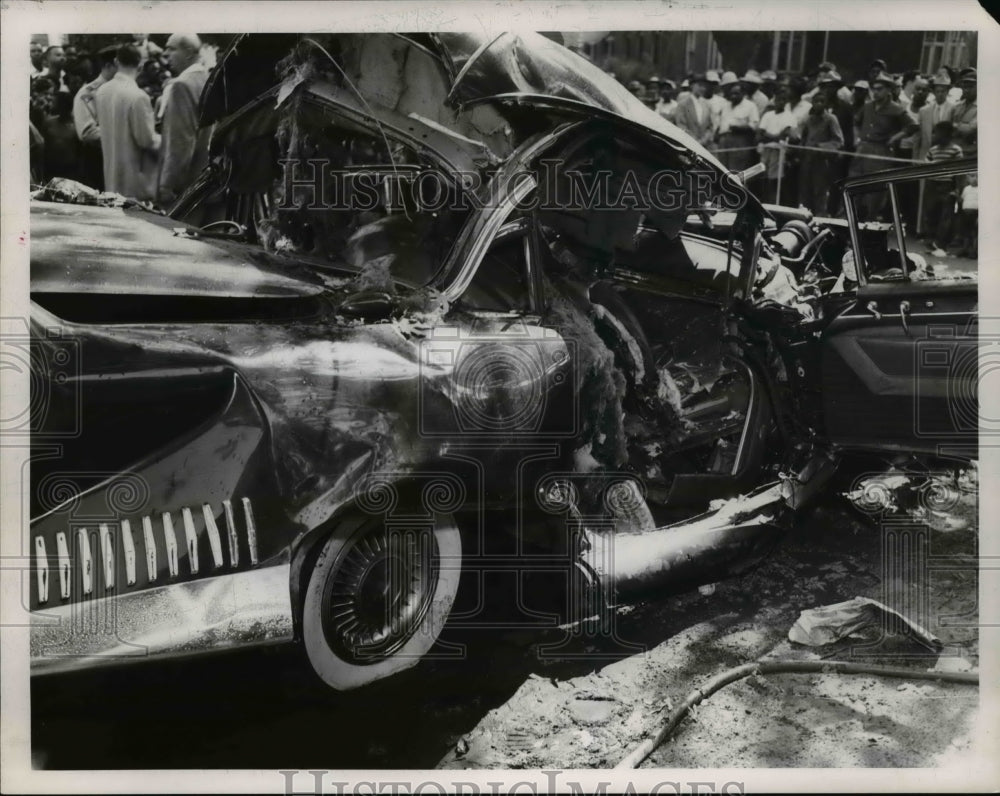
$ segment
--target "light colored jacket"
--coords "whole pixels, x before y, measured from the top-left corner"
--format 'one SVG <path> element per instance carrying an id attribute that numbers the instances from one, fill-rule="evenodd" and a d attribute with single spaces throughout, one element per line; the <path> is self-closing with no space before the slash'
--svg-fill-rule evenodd
<path id="1" fill-rule="evenodd" d="M 208 78 L 208 72 L 202 64 L 194 63 L 164 87 L 162 102 L 162 131 L 163 141 L 158 191 L 158 198 L 161 203 L 171 202 L 193 183 L 195 179 L 208 163 L 208 151 L 211 128 L 198 129 L 198 108 L 200 97 Z"/>
<path id="2" fill-rule="evenodd" d="M 952 121 L 954 114 L 955 105 L 949 101 L 939 104 L 932 99 L 917 111 L 918 132 L 914 142 L 913 157 L 915 161 L 924 161 L 931 145 L 932 127 L 938 122 L 945 121 Z"/>
<path id="3" fill-rule="evenodd" d="M 711 141 L 714 130 L 711 111 L 706 100 L 697 98 L 690 94 L 680 100 L 674 114 L 673 123 L 703 144 Z M 703 111 L 700 121 L 697 113 L 696 102 L 703 102 Z"/>
<path id="4" fill-rule="evenodd" d="M 155 193 L 156 153 L 160 145 L 160 136 L 156 133 L 152 108 L 148 95 L 137 86 L 134 77 L 118 72 L 114 77 L 98 89 L 95 96 L 95 105 L 101 140 L 106 190 L 140 200 L 152 200 Z"/>
<path id="5" fill-rule="evenodd" d="M 107 82 L 103 76 L 99 76 L 97 79 L 81 87 L 74 98 L 72 111 L 75 129 L 81 142 L 91 144 L 100 142 L 100 127 L 98 123 L 95 100 L 97 90 Z"/>

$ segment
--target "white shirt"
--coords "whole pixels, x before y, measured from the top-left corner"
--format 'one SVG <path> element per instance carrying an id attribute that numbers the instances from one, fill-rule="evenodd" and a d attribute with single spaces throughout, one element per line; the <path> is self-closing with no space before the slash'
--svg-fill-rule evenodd
<path id="1" fill-rule="evenodd" d="M 733 127 L 749 127 L 753 129 L 757 128 L 760 120 L 758 108 L 751 100 L 744 98 L 735 106 L 728 102 L 721 112 L 718 129 L 719 133 L 727 133 Z"/>
<path id="2" fill-rule="evenodd" d="M 794 134 L 800 124 L 787 105 L 779 111 L 774 109 L 766 111 L 760 119 L 759 128 L 766 133 L 773 136 L 780 135 L 783 130 L 787 127 L 791 127 Z"/>
<path id="3" fill-rule="evenodd" d="M 802 125 L 807 117 L 811 108 L 811 103 L 803 98 L 793 107 L 790 106 L 790 112 L 796 117 L 797 124 Z"/>
<path id="4" fill-rule="evenodd" d="M 978 186 L 967 185 L 963 190 L 961 196 L 961 208 L 964 210 L 978 210 Z"/>
<path id="5" fill-rule="evenodd" d="M 761 118 L 759 128 L 770 136 L 778 136 L 787 128 L 791 128 L 793 133 L 797 132 L 799 126 L 797 121 L 786 105 L 782 110 L 778 111 L 773 109 L 766 111 Z M 767 168 L 767 177 L 775 180 L 778 176 L 778 167 L 780 143 L 776 141 L 762 142 L 758 147 L 762 161 Z"/>
<path id="6" fill-rule="evenodd" d="M 658 101 L 655 107 L 656 112 L 660 115 L 666 118 L 671 118 L 676 110 L 678 104 L 677 101 L 672 99 L 668 102 L 664 102 L 663 100 Z"/>
<path id="7" fill-rule="evenodd" d="M 923 107 L 931 107 L 931 117 L 932 125 L 944 120 L 950 120 L 954 107 L 952 103 L 948 101 L 944 103 L 938 103 L 933 98 Z"/>
<path id="8" fill-rule="evenodd" d="M 715 94 L 710 98 L 708 98 L 707 102 L 711 116 L 713 128 L 718 130 L 721 117 L 722 110 L 730 105 L 729 101 L 724 97 L 719 94 Z"/>
<path id="9" fill-rule="evenodd" d="M 699 125 L 703 123 L 706 115 L 710 112 L 709 101 L 703 97 L 692 96 L 692 98 L 697 118 Z"/>

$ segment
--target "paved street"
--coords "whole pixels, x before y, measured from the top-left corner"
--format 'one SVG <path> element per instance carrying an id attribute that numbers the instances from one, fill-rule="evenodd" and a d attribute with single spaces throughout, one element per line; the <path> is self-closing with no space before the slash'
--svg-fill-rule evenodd
<path id="1" fill-rule="evenodd" d="M 249 651 L 202 660 L 151 665 L 34 681 L 32 739 L 37 764 L 52 768 L 266 768 L 601 767 L 613 765 L 664 719 L 663 707 L 718 670 L 760 658 L 816 657 L 815 651 L 789 644 L 786 633 L 801 610 L 865 595 L 882 600 L 900 591 L 880 531 L 839 498 L 831 498 L 805 516 L 766 563 L 748 576 L 719 584 L 714 591 L 621 607 L 614 641 L 573 638 L 554 655 L 539 656 L 536 644 L 560 641 L 559 632 L 470 631 L 447 639 L 467 643 L 464 659 L 426 661 L 404 676 L 363 694 L 333 695 L 321 691 L 294 648 Z M 962 750 L 975 717 L 979 690 L 968 686 L 915 684 L 861 677 L 846 682 L 834 677 L 775 676 L 764 682 L 743 681 L 719 693 L 700 708 L 697 721 L 683 723 L 678 740 L 655 753 L 647 766 L 931 766 L 946 749 Z M 975 571 L 958 568 L 912 586 L 928 594 L 928 625 L 947 646 L 940 660 L 907 639 L 891 637 L 869 647 L 822 649 L 822 655 L 923 668 L 978 665 Z M 975 568 L 975 495 L 966 495 L 951 530 L 941 523 L 929 532 L 934 554 L 951 556 Z"/>

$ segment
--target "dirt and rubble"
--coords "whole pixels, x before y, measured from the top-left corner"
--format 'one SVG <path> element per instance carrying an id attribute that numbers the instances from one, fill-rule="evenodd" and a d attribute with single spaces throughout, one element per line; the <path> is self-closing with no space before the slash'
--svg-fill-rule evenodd
<path id="1" fill-rule="evenodd" d="M 923 584 L 903 574 L 909 562 L 886 559 L 893 554 L 885 540 L 893 531 L 829 505 L 804 517 L 785 545 L 753 574 L 663 603 L 620 607 L 614 631 L 620 641 L 580 641 L 580 649 L 596 656 L 633 643 L 647 648 L 596 669 L 565 677 L 566 656 L 541 657 L 535 670 L 512 697 L 482 718 L 438 764 L 443 768 L 607 768 L 615 765 L 661 725 L 672 708 L 710 676 L 734 666 L 758 660 L 842 660 L 943 671 L 967 671 L 977 669 L 975 493 L 965 492 L 950 513 L 954 521 L 923 526 L 935 560 L 949 560 L 959 568 L 923 573 Z M 979 688 L 943 682 L 916 682 L 863 675 L 785 674 L 749 677 L 722 689 L 693 710 L 668 742 L 657 749 L 643 765 L 653 767 L 901 767 L 953 765 L 976 752 Z M 945 645 L 939 656 L 905 636 L 882 636 L 879 631 L 819 648 L 791 644 L 786 635 L 802 610 L 861 596 L 915 608 L 914 589 L 926 595 L 923 620 Z"/>
<path id="2" fill-rule="evenodd" d="M 967 490 L 948 516 L 934 515 L 928 538 L 933 555 L 950 566 L 901 591 L 899 560 L 883 556 L 888 534 L 835 495 L 804 515 L 768 560 L 751 574 L 674 598 L 621 606 L 615 616 L 617 641 L 545 631 L 483 629 L 443 639 L 466 643 L 458 659 L 448 647 L 374 693 L 332 695 L 310 685 L 303 662 L 292 648 L 253 651 L 38 680 L 32 684 L 32 745 L 35 764 L 45 768 L 434 768 L 611 767 L 655 731 L 688 692 L 727 668 L 755 660 L 835 659 L 920 669 L 965 670 L 978 668 L 976 541 L 976 495 Z M 748 678 L 724 688 L 702 703 L 642 767 L 928 767 L 957 765 L 977 754 L 979 689 L 969 686 L 855 676 L 795 674 Z M 814 649 L 791 644 L 786 635 L 802 611 L 864 595 L 897 607 L 907 589 L 927 595 L 926 616 L 907 612 L 941 639 L 945 647 L 939 656 L 906 638 L 892 636 L 869 648 L 856 638 Z"/>

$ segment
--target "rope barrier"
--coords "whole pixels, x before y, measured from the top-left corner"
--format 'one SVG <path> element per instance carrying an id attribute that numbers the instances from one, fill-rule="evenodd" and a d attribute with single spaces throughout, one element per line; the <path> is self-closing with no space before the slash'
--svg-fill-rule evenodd
<path id="1" fill-rule="evenodd" d="M 797 144 L 778 143 L 771 142 L 763 144 L 750 146 L 709 149 L 714 154 L 743 151 L 757 151 L 760 146 L 770 149 L 799 150 L 820 152 L 830 155 L 844 155 L 854 158 L 864 158 L 896 162 L 912 165 L 921 162 L 911 159 L 857 152 L 849 152 L 842 150 L 834 150 Z"/>

